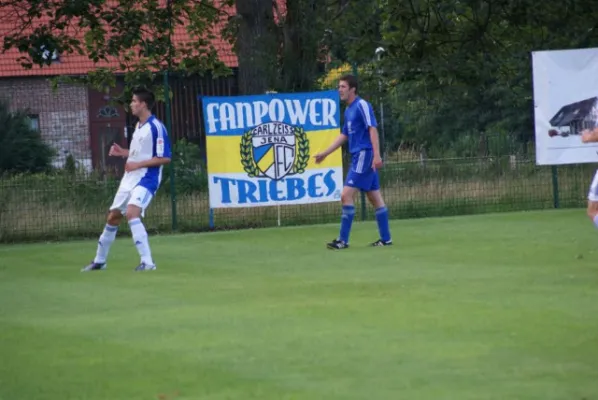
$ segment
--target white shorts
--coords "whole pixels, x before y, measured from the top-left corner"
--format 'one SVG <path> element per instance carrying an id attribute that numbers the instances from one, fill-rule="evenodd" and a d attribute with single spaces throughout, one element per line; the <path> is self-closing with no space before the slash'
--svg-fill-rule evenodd
<path id="1" fill-rule="evenodd" d="M 140 186 L 136 186 L 130 191 L 119 190 L 116 194 L 113 202 L 110 208 L 110 211 L 115 210 L 119 210 L 124 216 L 128 205 L 133 205 L 142 209 L 141 216 L 144 216 L 145 210 L 149 205 L 154 196 L 144 187 Z"/>
<path id="2" fill-rule="evenodd" d="M 595 174 L 590 186 L 588 194 L 588 200 L 594 202 L 598 201 L 598 170 Z"/>

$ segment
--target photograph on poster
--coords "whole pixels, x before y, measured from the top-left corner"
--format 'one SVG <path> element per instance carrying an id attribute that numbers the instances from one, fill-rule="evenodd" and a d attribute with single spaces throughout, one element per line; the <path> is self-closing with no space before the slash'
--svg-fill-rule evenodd
<path id="1" fill-rule="evenodd" d="M 536 164 L 541 165 L 554 165 L 598 162 L 598 143 L 581 143 L 581 133 L 586 129 L 593 129 L 598 126 L 598 48 L 586 49 L 541 51 L 532 53 L 536 155 Z"/>

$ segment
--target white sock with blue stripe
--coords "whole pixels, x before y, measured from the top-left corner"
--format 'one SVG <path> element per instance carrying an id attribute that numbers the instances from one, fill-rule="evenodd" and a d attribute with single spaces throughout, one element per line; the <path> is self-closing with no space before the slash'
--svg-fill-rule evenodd
<path id="1" fill-rule="evenodd" d="M 138 217 L 129 221 L 129 225 L 131 230 L 133 240 L 141 259 L 141 262 L 147 265 L 154 265 L 150 249 L 147 232 L 142 222 Z"/>
<path id="2" fill-rule="evenodd" d="M 97 249 L 96 255 L 94 259 L 94 263 L 103 264 L 105 263 L 110 249 L 111 244 L 114 242 L 118 228 L 118 226 L 114 226 L 106 224 L 104 229 L 99 239 Z"/>

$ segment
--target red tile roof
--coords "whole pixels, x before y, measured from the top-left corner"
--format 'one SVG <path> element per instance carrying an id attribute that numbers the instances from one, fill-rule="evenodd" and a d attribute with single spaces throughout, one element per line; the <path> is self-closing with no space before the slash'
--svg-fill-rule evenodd
<path id="1" fill-rule="evenodd" d="M 90 71 L 100 67 L 118 68 L 119 64 L 116 60 L 104 61 L 95 63 L 85 55 L 80 55 L 76 53 L 60 55 L 60 61 L 48 66 L 39 67 L 34 65 L 31 69 L 24 69 L 17 60 L 24 55 L 14 48 L 4 53 L 0 53 L 0 77 L 44 76 L 67 75 L 85 75 Z M 221 31 L 226 25 L 227 21 L 223 18 L 220 22 L 216 24 L 213 30 L 215 38 L 211 42 L 216 49 L 220 60 L 230 67 L 236 67 L 238 62 L 235 54 L 230 43 L 222 38 Z M 19 25 L 19 20 L 17 16 L 4 10 L 0 10 L 0 38 L 15 31 Z M 190 41 L 184 27 L 178 26 L 174 30 L 173 40 L 175 44 Z M 223 6 L 220 9 L 233 16 L 236 8 Z M 283 12 L 286 0 L 277 0 Z M 77 36 L 82 37 L 82 33 L 72 32 Z M 40 23 L 44 22 L 43 18 Z"/>

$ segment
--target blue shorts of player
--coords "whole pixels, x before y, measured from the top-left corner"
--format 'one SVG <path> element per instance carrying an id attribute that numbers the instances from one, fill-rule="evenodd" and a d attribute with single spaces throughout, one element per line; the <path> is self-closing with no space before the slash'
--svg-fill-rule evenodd
<path id="1" fill-rule="evenodd" d="M 366 149 L 352 154 L 352 161 L 351 166 L 345 181 L 345 186 L 347 186 L 359 189 L 365 192 L 379 190 L 380 188 L 378 171 L 372 168 L 373 158 L 373 150 L 369 149 Z"/>

